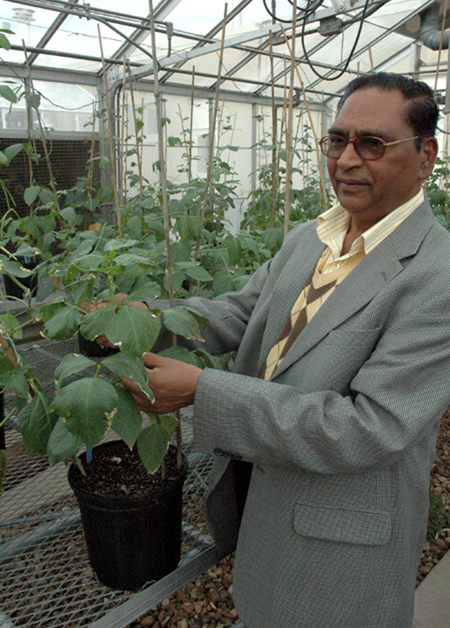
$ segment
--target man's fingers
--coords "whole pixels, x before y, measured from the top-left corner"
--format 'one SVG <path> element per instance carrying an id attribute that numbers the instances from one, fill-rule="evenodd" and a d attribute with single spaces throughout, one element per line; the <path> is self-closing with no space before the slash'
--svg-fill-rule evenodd
<path id="1" fill-rule="evenodd" d="M 169 358 L 165 358 L 153 353 L 149 352 L 142 355 L 144 363 L 147 368 L 152 368 L 164 366 L 164 364 L 168 362 Z"/>

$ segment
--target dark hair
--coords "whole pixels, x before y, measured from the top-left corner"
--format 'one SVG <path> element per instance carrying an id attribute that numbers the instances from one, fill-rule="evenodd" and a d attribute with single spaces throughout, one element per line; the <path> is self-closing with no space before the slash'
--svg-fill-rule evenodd
<path id="1" fill-rule="evenodd" d="M 423 81 L 417 81 L 395 73 L 380 72 L 357 77 L 348 84 L 338 104 L 338 113 L 351 94 L 360 89 L 375 88 L 386 91 L 400 90 L 405 100 L 411 102 L 406 109 L 404 117 L 405 121 L 412 129 L 415 135 L 419 136 L 415 143 L 416 148 L 419 153 L 423 137 L 435 137 L 439 113 L 433 90 Z"/>

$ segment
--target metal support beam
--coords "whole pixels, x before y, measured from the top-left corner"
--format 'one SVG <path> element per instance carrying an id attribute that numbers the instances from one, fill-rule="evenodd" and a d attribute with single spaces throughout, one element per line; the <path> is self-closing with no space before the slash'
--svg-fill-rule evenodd
<path id="1" fill-rule="evenodd" d="M 252 0 L 242 0 L 238 5 L 227 14 L 227 24 L 233 20 Z M 224 19 L 222 20 L 210 31 L 209 31 L 205 37 L 206 40 L 212 40 L 223 28 Z M 161 78 L 160 83 L 165 83 L 172 76 L 172 72 L 168 72 Z M 203 47 L 206 42 L 200 42 L 194 46 L 194 48 Z M 180 68 L 185 62 L 180 62 L 174 67 Z"/>
<path id="2" fill-rule="evenodd" d="M 394 32 L 401 26 L 423 11 L 426 8 L 432 4 L 436 0 L 430 0 L 420 7 L 413 11 L 390 27 L 384 33 L 373 40 L 367 45 L 363 47 L 354 54 L 353 59 L 357 58 L 368 51 L 369 44 L 372 48 L 381 42 Z M 317 79 L 308 86 L 308 89 L 315 89 L 318 84 L 322 82 L 322 79 Z M 334 71 L 338 70 L 340 66 L 336 66 Z M 333 73 L 331 72 L 326 76 L 329 76 Z"/>
<path id="3" fill-rule="evenodd" d="M 419 76 L 421 60 L 421 50 L 422 44 L 419 42 L 415 42 L 411 44 L 410 53 L 410 72 L 414 80 L 418 80 Z"/>
<path id="4" fill-rule="evenodd" d="M 162 0 L 155 9 L 154 14 L 154 19 L 160 21 L 164 21 L 165 19 L 182 0 Z M 119 49 L 113 54 L 113 59 L 123 59 L 124 57 L 128 58 L 134 50 L 135 48 L 132 43 L 126 42 L 119 47 Z M 129 40 L 139 45 L 140 45 L 149 37 L 149 31 L 138 28 L 130 35 Z M 149 14 L 146 19 L 150 19 Z"/>
<path id="5" fill-rule="evenodd" d="M 189 51 L 178 53 L 159 61 L 160 68 L 165 68 L 178 63 L 183 63 L 197 57 L 216 52 L 220 49 L 221 43 L 217 41 L 213 43 L 204 45 L 203 47 L 194 48 Z M 271 26 L 245 33 L 226 39 L 224 45 L 225 48 L 233 47 L 243 43 L 268 36 L 270 31 L 277 33 L 281 31 L 280 25 L 269 25 Z M 153 74 L 153 64 L 147 64 L 131 71 L 132 78 L 137 79 Z"/>
<path id="6" fill-rule="evenodd" d="M 45 48 L 48 43 L 67 18 L 69 14 L 60 13 L 38 43 L 36 48 L 41 49 Z M 40 52 L 34 52 L 29 55 L 29 62 L 31 66 L 37 58 Z M 80 0 L 72 0 L 73 4 L 77 4 Z"/>

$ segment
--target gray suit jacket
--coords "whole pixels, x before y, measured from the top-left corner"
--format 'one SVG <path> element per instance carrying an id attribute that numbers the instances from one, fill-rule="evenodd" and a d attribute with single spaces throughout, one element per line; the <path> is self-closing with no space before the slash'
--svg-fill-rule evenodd
<path id="1" fill-rule="evenodd" d="M 207 347 L 217 352 L 238 349 L 233 373 L 206 369 L 200 378 L 194 405 L 194 440 L 199 451 L 217 454 L 208 503 L 210 521 L 217 543 L 227 550 L 233 549 L 238 531 L 230 457 L 255 463 L 237 545 L 234 580 L 234 596 L 238 613 L 248 628 L 407 628 L 412 624 L 415 577 L 424 541 L 428 510 L 429 471 L 433 461 L 439 419 L 450 403 L 450 236 L 434 219 L 427 200 L 353 270 L 331 295 L 291 348 L 269 383 L 257 377 L 293 305 L 324 249 L 312 221 L 293 230 L 275 258 L 258 270 L 241 293 L 228 295 L 223 301 L 190 300 L 190 304 L 211 318 L 206 335 Z"/>

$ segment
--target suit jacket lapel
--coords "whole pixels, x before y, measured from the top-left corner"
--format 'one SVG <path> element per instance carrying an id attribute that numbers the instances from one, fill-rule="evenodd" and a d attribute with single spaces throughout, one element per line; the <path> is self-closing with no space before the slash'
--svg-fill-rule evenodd
<path id="1" fill-rule="evenodd" d="M 260 372 L 267 356 L 277 340 L 283 326 L 294 304 L 321 256 L 325 247 L 324 243 L 320 241 L 316 232 L 304 242 L 298 245 L 282 272 L 271 297 L 264 336 L 262 340 L 258 373 Z"/>
<path id="2" fill-rule="evenodd" d="M 297 339 L 272 376 L 272 380 L 279 375 L 325 337 L 330 331 L 337 327 L 372 300 L 404 267 L 399 260 L 414 255 L 417 251 L 425 236 L 435 221 L 427 201 L 425 201 L 389 236 L 364 258 L 340 285 L 334 291 L 322 306 Z M 299 290 L 294 295 L 291 307 L 299 294 Z M 283 324 L 290 310 L 287 307 L 287 312 L 281 324 Z M 314 262 L 314 268 L 318 258 Z M 278 299 L 274 299 L 275 305 Z"/>

